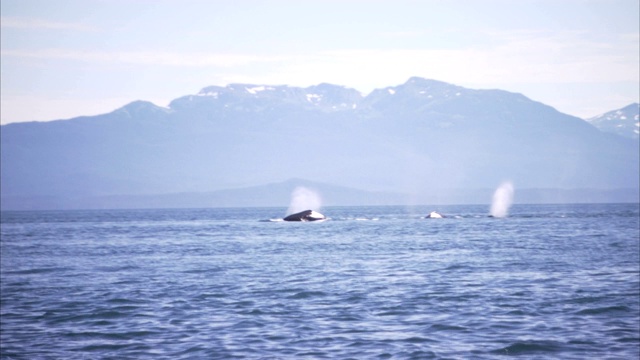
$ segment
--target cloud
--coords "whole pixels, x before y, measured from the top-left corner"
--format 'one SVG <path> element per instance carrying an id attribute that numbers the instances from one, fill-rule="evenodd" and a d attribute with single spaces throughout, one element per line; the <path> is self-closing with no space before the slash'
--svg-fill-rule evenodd
<path id="1" fill-rule="evenodd" d="M 421 76 L 461 84 L 526 83 L 582 83 L 638 81 L 638 61 L 636 57 L 614 51 L 602 50 L 596 45 L 584 48 L 571 48 L 555 42 L 538 40 L 523 42 L 514 42 L 491 48 L 439 49 L 378 49 L 325 51 L 279 64 L 280 68 L 269 77 L 299 81 L 309 79 L 310 84 L 319 81 L 336 82 L 342 84 L 363 84 L 370 89 L 395 83 L 413 76 Z"/>
<path id="2" fill-rule="evenodd" d="M 2 57 L 32 58 L 44 60 L 64 60 L 90 63 L 129 64 L 149 66 L 194 67 L 217 69 L 230 75 L 268 80 L 275 83 L 306 84 L 321 82 L 334 82 L 340 84 L 371 88 L 395 82 L 416 75 L 462 84 L 499 83 L 511 82 L 518 83 L 568 83 L 636 81 L 640 78 L 637 34 L 620 34 L 613 38 L 597 39 L 592 33 L 575 31 L 555 32 L 540 30 L 521 30 L 508 32 L 484 31 L 481 35 L 484 40 L 482 45 L 470 45 L 453 48 L 402 48 L 322 49 L 298 53 L 294 50 L 281 53 L 222 53 L 202 51 L 115 51 L 67 49 L 40 49 L 36 50 L 2 49 Z"/>
<path id="3" fill-rule="evenodd" d="M 409 39 L 416 38 L 424 36 L 430 32 L 423 30 L 399 30 L 397 31 L 383 31 L 379 32 L 379 36 L 384 38 L 393 39 Z"/>
<path id="4" fill-rule="evenodd" d="M 92 26 L 80 23 L 57 22 L 33 18 L 11 17 L 3 17 L 0 18 L 0 25 L 2 28 L 25 29 L 34 29 L 57 30 L 89 31 L 97 31 L 98 29 Z"/>
<path id="5" fill-rule="evenodd" d="M 65 60 L 85 62 L 101 62 L 146 65 L 178 66 L 201 67 L 205 66 L 224 67 L 232 67 L 259 62 L 271 62 L 284 60 L 281 56 L 272 56 L 232 54 L 167 52 L 145 51 L 92 51 L 57 49 L 25 50 L 8 49 L 2 51 L 2 56 L 8 57 L 31 58 L 46 60 Z"/>

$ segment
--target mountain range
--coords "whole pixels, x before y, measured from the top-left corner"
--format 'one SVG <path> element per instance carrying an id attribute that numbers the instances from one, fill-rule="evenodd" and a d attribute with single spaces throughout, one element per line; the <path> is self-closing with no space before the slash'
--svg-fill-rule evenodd
<path id="1" fill-rule="evenodd" d="M 638 140 L 603 132 L 588 122 L 518 94 L 500 90 L 474 90 L 438 81 L 414 77 L 400 85 L 377 89 L 365 96 L 353 89 L 325 83 L 307 88 L 245 84 L 204 87 L 200 92 L 173 100 L 167 108 L 138 100 L 107 114 L 63 120 L 2 125 L 1 133 L 1 192 L 3 209 L 202 206 L 268 206 L 279 200 L 275 198 L 260 198 L 260 191 L 272 194 L 283 186 L 294 187 L 294 178 L 341 189 L 325 190 L 335 195 L 334 205 L 475 201 L 507 179 L 518 189 L 543 189 L 546 196 L 529 196 L 528 201 L 553 201 L 559 190 L 574 197 L 559 196 L 555 200 L 570 201 L 584 199 L 584 194 L 597 193 L 596 201 L 638 201 L 639 156 Z"/>

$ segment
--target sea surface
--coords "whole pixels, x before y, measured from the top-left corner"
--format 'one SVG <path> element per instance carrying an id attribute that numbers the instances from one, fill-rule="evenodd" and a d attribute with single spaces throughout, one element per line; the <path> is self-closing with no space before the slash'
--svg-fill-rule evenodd
<path id="1" fill-rule="evenodd" d="M 640 355 L 640 217 L 638 204 L 583 204 L 579 205 L 514 205 L 505 219 L 488 217 L 488 206 L 388 207 L 327 207 L 319 210 L 331 219 L 322 222 L 296 223 L 269 220 L 283 217 L 287 208 L 254 208 L 1 212 L 0 358 L 11 359 L 498 359 L 511 356 L 524 359 L 638 359 Z M 444 214 L 444 219 L 423 219 L 432 209 Z"/>

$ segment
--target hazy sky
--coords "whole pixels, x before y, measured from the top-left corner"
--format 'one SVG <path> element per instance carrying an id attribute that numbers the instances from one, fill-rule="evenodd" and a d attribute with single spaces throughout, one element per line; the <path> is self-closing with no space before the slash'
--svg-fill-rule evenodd
<path id="1" fill-rule="evenodd" d="M 354 88 L 366 94 L 375 88 L 400 85 L 413 76 L 439 80 L 470 88 L 497 88 L 520 93 L 571 115 L 587 118 L 638 101 L 640 89 L 639 30 L 639 0 L 455 0 L 317 1 L 181 0 L 1 0 L 1 124 L 31 120 L 49 120 L 106 113 L 135 100 L 147 100 L 161 106 L 180 96 L 197 93 L 204 86 L 237 83 L 306 86 L 326 82 Z"/>

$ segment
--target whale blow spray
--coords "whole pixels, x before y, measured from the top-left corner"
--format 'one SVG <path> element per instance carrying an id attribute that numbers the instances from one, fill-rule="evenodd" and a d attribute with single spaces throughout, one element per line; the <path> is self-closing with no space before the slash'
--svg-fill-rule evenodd
<path id="1" fill-rule="evenodd" d="M 288 209 L 286 214 L 291 214 L 306 210 L 319 210 L 321 206 L 321 199 L 318 193 L 305 187 L 299 186 L 292 191 L 291 197 L 291 201 Z"/>
<path id="2" fill-rule="evenodd" d="M 513 200 L 514 188 L 511 182 L 506 181 L 502 183 L 496 190 L 493 195 L 492 205 L 490 211 L 491 216 L 500 218 L 508 216 L 508 211 L 511 205 Z"/>

